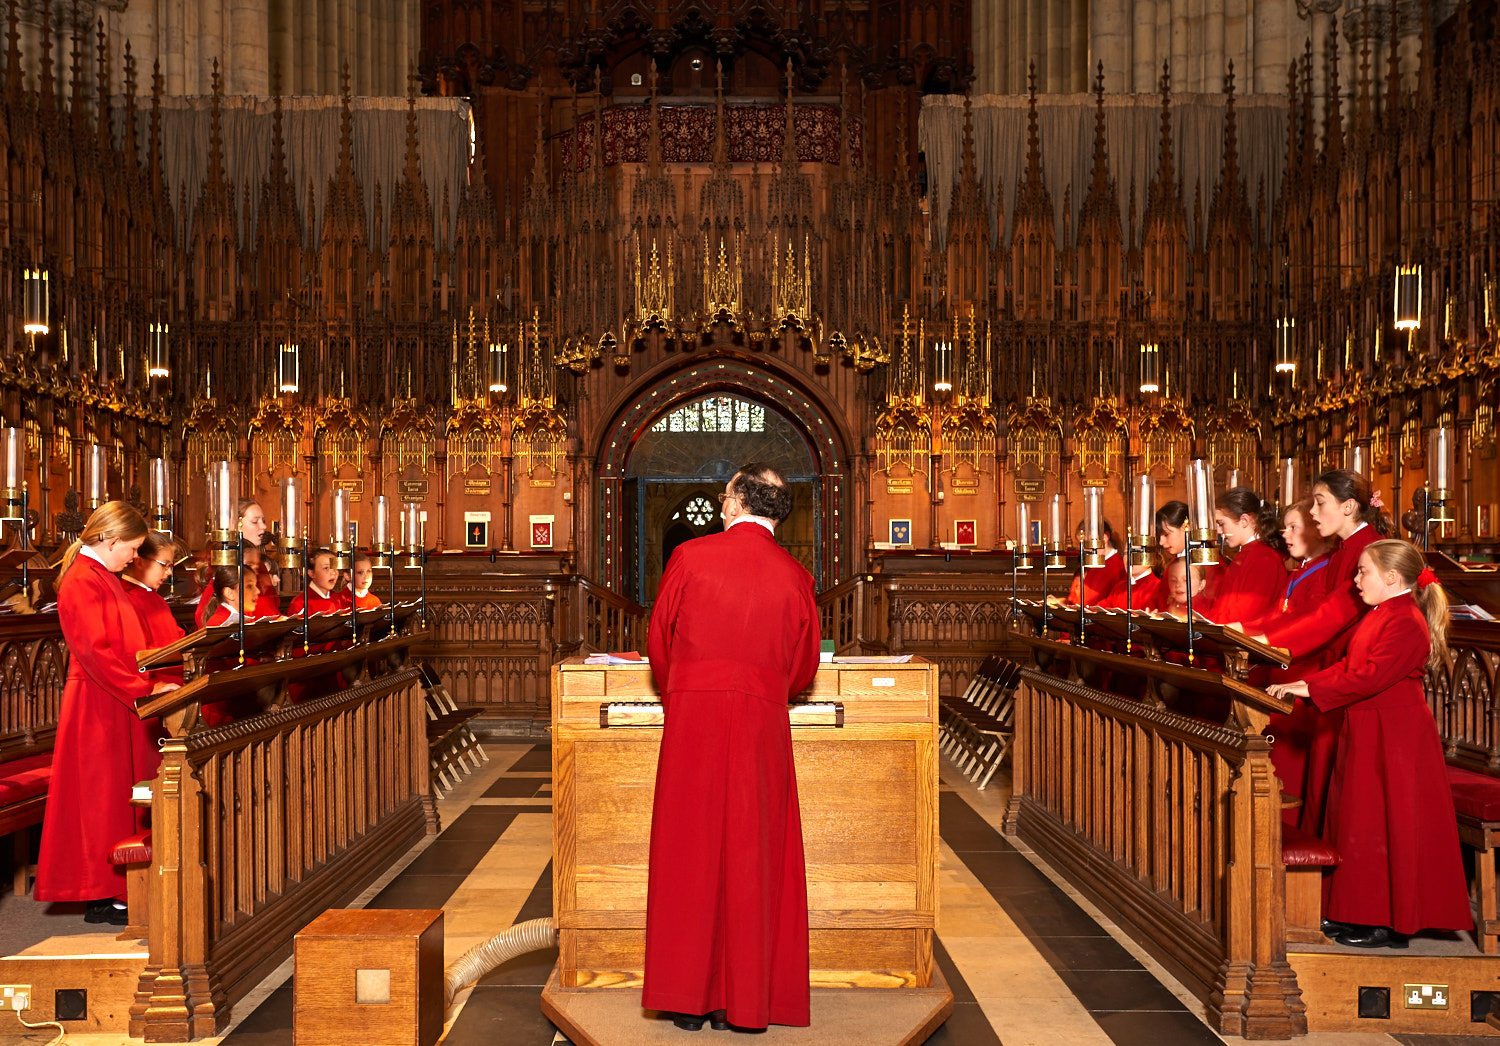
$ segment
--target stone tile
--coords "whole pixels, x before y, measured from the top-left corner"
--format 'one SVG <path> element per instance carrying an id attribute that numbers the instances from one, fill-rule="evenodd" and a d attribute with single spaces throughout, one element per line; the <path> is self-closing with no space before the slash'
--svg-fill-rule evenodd
<path id="1" fill-rule="evenodd" d="M 291 1046 L 292 1035 L 293 985 L 289 980 L 273 993 L 252 1012 L 222 1041 L 230 1046 Z"/>
<path id="2" fill-rule="evenodd" d="M 551 772 L 551 758 L 550 745 L 535 745 L 508 767 L 509 772 Z"/>
<path id="3" fill-rule="evenodd" d="M 498 1042 L 511 1046 L 551 1046 L 555 1041 L 556 1029 L 540 1012 L 538 989 L 529 985 L 516 986 L 482 984 L 474 989 L 442 1041 L 447 1046 L 495 1046 Z"/>
<path id="4" fill-rule="evenodd" d="M 442 908 L 454 892 L 462 886 L 465 876 L 461 874 L 447 875 L 430 875 L 407 877 L 399 877 L 373 898 L 367 907 L 386 909 L 421 909 Z"/>
<path id="5" fill-rule="evenodd" d="M 501 776 L 483 794 L 485 798 L 502 798 L 535 797 L 541 788 L 548 785 L 548 781 L 542 778 L 528 777 L 511 777 Z"/>
<path id="6" fill-rule="evenodd" d="M 1042 956 L 1056 969 L 1088 971 L 1105 970 L 1137 970 L 1143 967 L 1122 945 L 1109 936 L 1092 937 L 1039 937 L 1032 941 Z"/>
<path id="7" fill-rule="evenodd" d="M 1088 1011 L 1185 1011 L 1183 1004 L 1155 978 L 1143 969 L 1135 970 L 1088 971 L 1065 970 L 1060 973 L 1061 979 Z"/>
<path id="8" fill-rule="evenodd" d="M 1093 1016 L 1117 1046 L 1218 1046 L 1226 1040 L 1217 1035 L 1195 1015 L 1184 1010 L 1176 1012 L 1100 1012 Z"/>

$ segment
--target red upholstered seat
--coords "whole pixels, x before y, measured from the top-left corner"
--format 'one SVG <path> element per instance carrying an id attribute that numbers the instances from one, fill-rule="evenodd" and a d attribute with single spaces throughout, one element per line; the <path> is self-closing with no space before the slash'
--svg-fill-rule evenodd
<path id="1" fill-rule="evenodd" d="M 47 793 L 52 770 L 52 753 L 49 751 L 6 762 L 0 764 L 0 808 L 22 802 Z"/>
<path id="2" fill-rule="evenodd" d="M 1289 867 L 1335 866 L 1341 863 L 1341 856 L 1332 845 L 1296 827 L 1283 825 L 1282 851 L 1284 864 Z"/>
<path id="3" fill-rule="evenodd" d="M 1447 766 L 1448 779 L 1456 813 L 1483 821 L 1500 821 L 1500 779 L 1460 768 Z"/>
<path id="4" fill-rule="evenodd" d="M 150 862 L 152 855 L 151 842 L 152 832 L 148 830 L 123 839 L 115 845 L 109 856 L 109 862 L 113 865 L 124 865 Z"/>

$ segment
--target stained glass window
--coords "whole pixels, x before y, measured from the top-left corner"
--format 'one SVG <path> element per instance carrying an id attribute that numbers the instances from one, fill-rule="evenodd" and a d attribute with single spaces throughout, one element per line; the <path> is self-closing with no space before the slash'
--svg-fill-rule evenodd
<path id="1" fill-rule="evenodd" d="M 729 433 L 734 432 L 759 433 L 765 430 L 765 408 L 761 405 L 731 397 L 715 396 L 692 402 L 681 407 L 656 422 L 652 427 L 653 432 Z"/>
<path id="2" fill-rule="evenodd" d="M 706 498 L 699 496 L 688 503 L 685 510 L 688 520 L 696 527 L 705 526 L 714 516 L 714 507 Z"/>

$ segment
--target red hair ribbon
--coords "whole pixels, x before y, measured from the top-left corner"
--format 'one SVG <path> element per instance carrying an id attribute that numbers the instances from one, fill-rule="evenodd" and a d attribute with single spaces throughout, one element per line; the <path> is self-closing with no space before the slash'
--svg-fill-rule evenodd
<path id="1" fill-rule="evenodd" d="M 1383 508 L 1383 502 L 1381 498 L 1381 492 L 1378 490 L 1374 490 L 1372 494 L 1370 502 L 1370 506 L 1374 508 Z"/>
<path id="2" fill-rule="evenodd" d="M 1439 583 L 1438 577 L 1432 569 L 1428 567 L 1424 567 L 1418 576 L 1416 584 L 1419 589 L 1423 589 L 1432 584 Z"/>

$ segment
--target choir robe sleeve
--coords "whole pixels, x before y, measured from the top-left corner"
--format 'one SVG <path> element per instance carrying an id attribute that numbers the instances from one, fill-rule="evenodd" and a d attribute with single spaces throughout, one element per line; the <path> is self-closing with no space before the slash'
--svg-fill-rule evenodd
<path id="1" fill-rule="evenodd" d="M 1426 661 L 1430 653 L 1430 639 L 1423 620 L 1394 611 L 1384 620 L 1365 620 L 1360 629 L 1376 629 L 1368 644 L 1351 643 L 1350 654 L 1333 665 L 1306 677 L 1310 699 L 1321 712 L 1329 712 L 1385 692 L 1401 680 L 1412 676 Z"/>
<path id="2" fill-rule="evenodd" d="M 134 712 L 134 699 L 151 694 L 152 680 L 135 669 L 136 656 L 142 646 L 129 649 L 128 637 L 134 636 L 145 642 L 138 616 L 125 600 L 118 578 L 91 560 L 83 559 L 70 566 L 64 585 L 77 586 L 66 600 L 58 599 L 59 621 L 65 636 L 89 636 L 89 642 L 69 643 L 69 656 L 88 676 L 97 687 Z M 122 607 L 135 619 L 127 624 L 121 617 Z"/>
<path id="3" fill-rule="evenodd" d="M 803 597 L 803 619 L 799 642 L 788 671 L 790 681 L 789 697 L 793 697 L 805 690 L 814 681 L 820 661 L 820 646 L 819 615 L 810 580 Z"/>
<path id="4" fill-rule="evenodd" d="M 674 555 L 669 559 L 659 584 L 657 599 L 652 607 L 649 625 L 647 655 L 659 694 L 665 695 L 668 690 L 672 644 L 675 619 L 681 602 L 683 575 L 680 559 Z"/>

